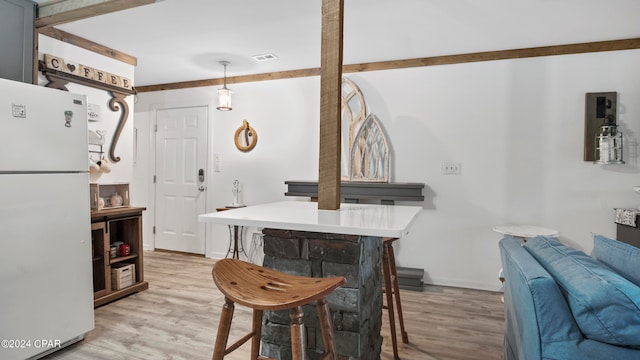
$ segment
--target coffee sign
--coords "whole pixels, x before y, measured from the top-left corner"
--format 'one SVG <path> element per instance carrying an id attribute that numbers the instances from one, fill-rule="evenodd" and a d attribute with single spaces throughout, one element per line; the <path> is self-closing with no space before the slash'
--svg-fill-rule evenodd
<path id="1" fill-rule="evenodd" d="M 44 61 L 46 68 L 63 72 L 110 85 L 129 90 L 132 90 L 133 85 L 130 79 L 87 66 L 62 59 L 62 58 L 47 54 L 44 54 Z"/>

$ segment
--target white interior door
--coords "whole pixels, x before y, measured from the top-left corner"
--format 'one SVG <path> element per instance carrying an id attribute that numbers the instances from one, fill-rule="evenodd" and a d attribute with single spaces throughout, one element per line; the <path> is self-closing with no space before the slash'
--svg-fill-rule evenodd
<path id="1" fill-rule="evenodd" d="M 161 109 L 156 112 L 157 127 L 156 142 L 156 188 L 155 205 L 156 220 L 155 248 L 201 254 L 205 254 L 205 239 L 204 224 L 198 222 L 197 216 L 205 212 L 206 207 L 207 151 L 207 106 L 196 107 Z"/>

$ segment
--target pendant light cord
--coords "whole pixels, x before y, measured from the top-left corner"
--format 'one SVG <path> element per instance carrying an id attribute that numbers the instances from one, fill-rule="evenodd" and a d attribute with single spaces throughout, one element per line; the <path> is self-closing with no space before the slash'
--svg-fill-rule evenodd
<path id="1" fill-rule="evenodd" d="M 223 64 L 224 68 L 224 83 L 223 88 L 227 89 L 227 73 L 226 75 L 227 68 L 227 64 L 225 64 L 227 63 Z"/>

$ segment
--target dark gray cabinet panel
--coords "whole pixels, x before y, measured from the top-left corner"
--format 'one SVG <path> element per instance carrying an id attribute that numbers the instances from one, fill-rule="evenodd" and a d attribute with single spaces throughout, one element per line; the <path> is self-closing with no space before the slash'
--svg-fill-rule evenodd
<path id="1" fill-rule="evenodd" d="M 0 0 L 0 77 L 23 82 L 32 83 L 33 79 L 34 55 L 34 32 L 36 9 L 36 3 L 30 0 Z"/>
<path id="2" fill-rule="evenodd" d="M 617 226 L 617 240 L 633 245 L 640 248 L 640 228 L 636 227 L 627 226 L 627 225 L 616 224 Z"/>
<path id="3" fill-rule="evenodd" d="M 425 183 L 392 183 L 370 182 L 341 182 L 340 194 L 343 201 L 349 203 L 357 203 L 361 200 L 380 200 L 382 204 L 394 204 L 394 201 L 416 201 L 421 202 L 425 200 L 422 191 L 425 186 Z M 288 189 L 284 196 L 309 197 L 316 198 L 318 193 L 318 183 L 311 181 L 285 181 Z"/>

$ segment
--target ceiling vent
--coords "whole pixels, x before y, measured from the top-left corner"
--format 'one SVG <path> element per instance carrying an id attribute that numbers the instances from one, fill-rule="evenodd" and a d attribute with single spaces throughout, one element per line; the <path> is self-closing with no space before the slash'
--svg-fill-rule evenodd
<path id="1" fill-rule="evenodd" d="M 253 59 L 259 62 L 274 60 L 278 58 L 275 54 L 271 53 L 266 53 L 268 54 L 264 54 L 256 55 L 252 56 Z"/>

